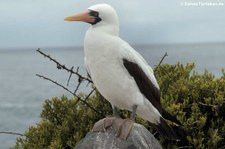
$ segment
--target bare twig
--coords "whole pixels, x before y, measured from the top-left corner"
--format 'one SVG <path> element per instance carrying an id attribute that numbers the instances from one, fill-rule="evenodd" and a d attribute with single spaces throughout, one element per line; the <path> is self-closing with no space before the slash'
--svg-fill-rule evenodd
<path id="1" fill-rule="evenodd" d="M 78 101 L 76 102 L 78 103 L 80 101 L 86 105 L 91 109 L 98 114 L 99 114 L 103 117 L 105 116 L 99 111 L 93 107 L 87 102 L 86 103 L 87 97 L 89 98 L 89 97 L 92 93 L 94 91 L 90 91 L 92 92 L 88 94 L 91 94 L 85 98 L 86 99 L 81 99 L 80 96 L 77 95 L 70 90 L 66 87 L 59 83 L 51 79 L 41 75 L 37 74 L 35 75 L 37 76 L 44 79 L 49 81 L 59 86 L 70 93 L 75 97 L 76 97 Z"/>
<path id="2" fill-rule="evenodd" d="M 13 132 L 1 131 L 0 134 L 8 134 L 13 135 L 26 136 L 24 134 Z"/>
<path id="3" fill-rule="evenodd" d="M 69 84 L 69 82 L 72 76 L 72 74 L 75 74 L 78 78 L 78 85 L 76 87 L 75 91 L 73 92 L 63 85 L 49 78 L 39 74 L 36 74 L 36 76 L 37 76 L 44 79 L 49 81 L 53 83 L 67 91 L 75 97 L 77 98 L 77 104 L 80 101 L 84 104 L 88 106 L 91 109 L 102 116 L 103 117 L 104 115 L 99 111 L 93 107 L 87 102 L 86 103 L 87 98 L 89 98 L 92 93 L 93 93 L 94 89 L 91 91 L 85 99 L 81 99 L 81 97 L 76 94 L 79 89 L 80 86 L 83 80 L 85 80 L 89 82 L 87 83 L 92 83 L 92 81 L 91 79 L 87 77 L 83 77 L 79 72 L 79 68 L 78 66 L 75 72 L 73 69 L 75 67 L 73 67 L 70 69 L 66 67 L 67 66 L 61 64 L 55 59 L 41 51 L 40 48 L 36 50 L 38 52 L 45 57 L 46 57 L 55 63 L 58 69 L 63 69 L 70 73 L 70 75 L 67 82 L 67 87 Z"/>
<path id="4" fill-rule="evenodd" d="M 93 88 L 89 94 L 88 94 L 84 100 L 85 101 L 87 101 L 91 95 L 96 89 L 97 88 Z"/>
<path id="5" fill-rule="evenodd" d="M 156 64 L 155 70 L 161 65 L 166 56 L 168 56 L 167 51 L 163 56 L 158 64 L 157 66 Z"/>
<path id="6" fill-rule="evenodd" d="M 166 52 L 160 61 L 158 65 L 162 65 L 161 64 L 165 58 L 167 56 L 168 56 L 167 52 Z"/>
<path id="7" fill-rule="evenodd" d="M 78 90 L 83 80 L 81 77 L 78 77 L 78 84 L 74 92 L 75 95 Z M 79 67 L 77 67 L 76 73 L 79 73 Z M 90 83 L 89 81 L 88 83 Z"/>
<path id="8" fill-rule="evenodd" d="M 71 69 L 70 69 L 66 67 L 66 66 L 61 64 L 56 60 L 49 55 L 46 54 L 40 50 L 40 49 L 39 47 L 36 51 L 38 52 L 45 57 L 46 57 L 52 61 L 56 64 L 58 69 L 62 69 L 66 70 L 66 71 L 76 75 L 83 80 L 85 80 L 92 83 L 92 80 L 86 77 L 84 77 L 80 74 L 77 72 L 73 71 L 72 67 Z"/>
<path id="9" fill-rule="evenodd" d="M 95 90 L 95 88 L 93 88 L 89 94 L 88 94 L 84 100 L 86 103 L 87 101 L 92 94 Z M 77 99 L 77 103 L 76 101 L 75 106 L 79 101 Z M 103 115 L 102 114 L 102 116 L 103 116 Z"/>
<path id="10" fill-rule="evenodd" d="M 71 71 L 67 82 L 67 86 L 69 86 L 69 82 L 71 78 L 72 74 L 72 73 L 74 66 L 71 68 Z M 78 68 L 79 68 L 79 67 L 78 66 Z"/>
<path id="11" fill-rule="evenodd" d="M 78 83 L 74 92 L 75 95 L 79 89 L 80 85 L 81 85 L 82 81 L 78 81 Z M 78 78 L 78 80 L 79 80 L 79 79 Z"/>
<path id="12" fill-rule="evenodd" d="M 37 76 L 44 79 L 49 81 L 59 86 L 73 95 L 74 95 L 74 93 L 64 86 L 53 80 L 42 75 L 38 74 L 35 75 Z"/>

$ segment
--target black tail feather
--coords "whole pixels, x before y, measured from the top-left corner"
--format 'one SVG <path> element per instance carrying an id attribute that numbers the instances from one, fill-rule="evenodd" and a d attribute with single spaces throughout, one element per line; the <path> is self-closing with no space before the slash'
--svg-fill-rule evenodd
<path id="1" fill-rule="evenodd" d="M 156 124 L 151 124 L 155 130 L 165 137 L 171 140 L 178 140 L 176 141 L 180 140 L 179 138 L 173 130 L 166 122 L 161 116 L 160 119 L 160 123 Z"/>

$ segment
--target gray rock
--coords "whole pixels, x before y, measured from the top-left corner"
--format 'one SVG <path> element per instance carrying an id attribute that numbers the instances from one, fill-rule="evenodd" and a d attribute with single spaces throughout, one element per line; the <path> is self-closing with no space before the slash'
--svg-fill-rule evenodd
<path id="1" fill-rule="evenodd" d="M 92 131 L 87 134 L 85 138 L 84 138 L 78 143 L 77 144 L 74 149 L 162 149 L 161 145 L 159 143 L 155 138 L 145 127 L 141 125 L 136 123 L 132 123 L 132 126 L 130 130 L 129 134 L 126 139 L 119 137 L 118 137 L 117 133 L 113 127 L 114 126 L 110 126 L 104 131 Z"/>

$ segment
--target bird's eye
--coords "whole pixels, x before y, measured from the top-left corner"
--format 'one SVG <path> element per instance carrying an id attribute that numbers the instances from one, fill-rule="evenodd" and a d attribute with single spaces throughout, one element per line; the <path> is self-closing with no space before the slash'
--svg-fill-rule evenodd
<path id="1" fill-rule="evenodd" d="M 96 11 L 94 11 L 90 10 L 89 15 L 91 16 L 98 17 L 99 13 Z"/>

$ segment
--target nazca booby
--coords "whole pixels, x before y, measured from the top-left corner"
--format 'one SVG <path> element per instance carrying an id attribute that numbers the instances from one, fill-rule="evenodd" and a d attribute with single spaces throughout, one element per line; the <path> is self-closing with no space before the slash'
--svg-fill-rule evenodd
<path id="1" fill-rule="evenodd" d="M 97 4 L 90 7 L 86 10 L 71 16 L 65 18 L 66 21 L 82 21 L 91 24 L 90 28 L 86 32 L 84 43 L 85 63 L 89 74 L 94 84 L 100 93 L 114 106 L 120 109 L 125 109 L 131 111 L 133 116 L 137 113 L 140 116 L 151 123 L 158 132 L 166 137 L 173 139 L 178 139 L 177 136 L 167 123 L 164 118 L 168 119 L 176 123 L 181 124 L 178 120 L 163 109 L 162 109 L 160 101 L 160 89 L 154 74 L 153 70 L 139 53 L 133 49 L 130 45 L 119 37 L 119 23 L 116 11 L 109 4 Z"/>

